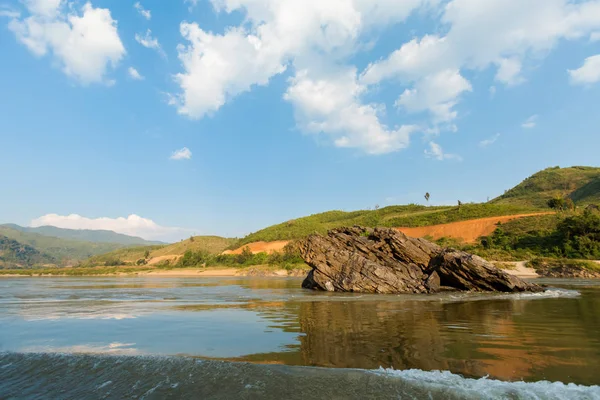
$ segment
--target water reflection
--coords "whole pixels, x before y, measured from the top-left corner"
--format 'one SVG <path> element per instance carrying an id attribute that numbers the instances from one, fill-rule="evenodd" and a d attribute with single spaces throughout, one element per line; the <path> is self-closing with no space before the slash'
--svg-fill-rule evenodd
<path id="1" fill-rule="evenodd" d="M 535 296 L 446 295 L 432 296 L 378 296 L 318 293 L 299 289 L 299 279 L 238 278 L 226 279 L 181 279 L 58 278 L 0 281 L 0 351 L 54 351 L 134 354 L 183 354 L 196 357 L 267 363 L 345 368 L 446 370 L 472 377 L 487 376 L 507 380 L 558 380 L 586 384 L 600 384 L 600 282 L 579 282 L 576 288 L 582 295 L 573 298 L 573 293 L 553 292 L 556 298 Z M 564 287 L 571 287 L 575 281 L 558 282 Z M 127 345 L 111 346 L 116 343 L 135 343 L 135 347 Z"/>

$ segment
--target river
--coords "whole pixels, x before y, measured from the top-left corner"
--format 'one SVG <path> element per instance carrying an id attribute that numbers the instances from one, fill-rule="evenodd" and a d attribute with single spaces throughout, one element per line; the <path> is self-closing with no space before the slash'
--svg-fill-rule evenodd
<path id="1" fill-rule="evenodd" d="M 544 280 L 551 288 L 543 294 L 510 294 L 370 295 L 313 292 L 300 289 L 300 279 L 286 278 L 45 277 L 47 278 L 0 278 L 0 398 L 96 398 L 307 399 L 385 398 L 478 399 L 600 399 L 600 281 L 568 280 Z"/>

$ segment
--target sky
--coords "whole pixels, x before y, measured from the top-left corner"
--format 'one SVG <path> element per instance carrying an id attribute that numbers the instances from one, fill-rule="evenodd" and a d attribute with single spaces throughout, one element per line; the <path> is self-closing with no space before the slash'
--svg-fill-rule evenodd
<path id="1" fill-rule="evenodd" d="M 212 234 L 239 237 L 278 222 L 329 210 L 356 210 L 396 204 L 425 203 L 424 192 L 431 193 L 431 205 L 486 201 L 497 196 L 539 170 L 553 166 L 600 165 L 600 0 L 148 0 L 0 0 L 0 167 L 3 172 L 0 193 L 0 221 L 29 226 L 51 225 L 77 229 L 104 229 L 171 242 L 193 235 Z"/>

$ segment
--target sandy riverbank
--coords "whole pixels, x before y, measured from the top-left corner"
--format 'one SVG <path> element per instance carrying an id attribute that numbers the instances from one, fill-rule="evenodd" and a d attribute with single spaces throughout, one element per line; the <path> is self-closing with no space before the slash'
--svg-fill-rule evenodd
<path id="1" fill-rule="evenodd" d="M 290 270 L 284 269 L 276 269 L 261 267 L 253 267 L 251 268 L 198 268 L 164 269 L 134 270 L 124 270 L 116 272 L 104 273 L 75 274 L 66 272 L 64 273 L 45 273 L 28 275 L 26 274 L 0 274 L 0 278 L 31 277 L 65 276 L 84 277 L 103 277 L 107 276 L 130 277 L 142 276 L 157 277 L 239 277 L 251 276 L 262 277 L 304 277 L 308 273 L 308 269 L 294 269 Z"/>
<path id="2" fill-rule="evenodd" d="M 537 278 L 541 276 L 532 268 L 526 267 L 526 261 L 522 261 L 520 262 L 509 262 L 515 265 L 515 269 L 501 269 L 505 272 L 518 277 L 523 278 Z"/>

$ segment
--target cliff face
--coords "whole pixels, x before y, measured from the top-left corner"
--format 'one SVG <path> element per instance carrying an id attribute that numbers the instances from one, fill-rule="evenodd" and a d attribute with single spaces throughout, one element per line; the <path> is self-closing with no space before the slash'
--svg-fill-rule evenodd
<path id="1" fill-rule="evenodd" d="M 411 238 L 393 229 L 383 228 L 367 228 L 357 226 L 350 228 L 342 228 L 329 231 L 327 236 L 313 235 L 299 244 L 301 254 L 305 261 L 313 268 L 303 283 L 303 287 L 318 290 L 346 292 L 381 293 L 433 293 L 445 290 L 519 292 L 528 291 L 536 292 L 543 290 L 540 286 L 528 283 L 518 278 L 503 272 L 481 258 L 467 253 L 450 249 L 443 249 L 435 244 L 423 239 Z"/>

